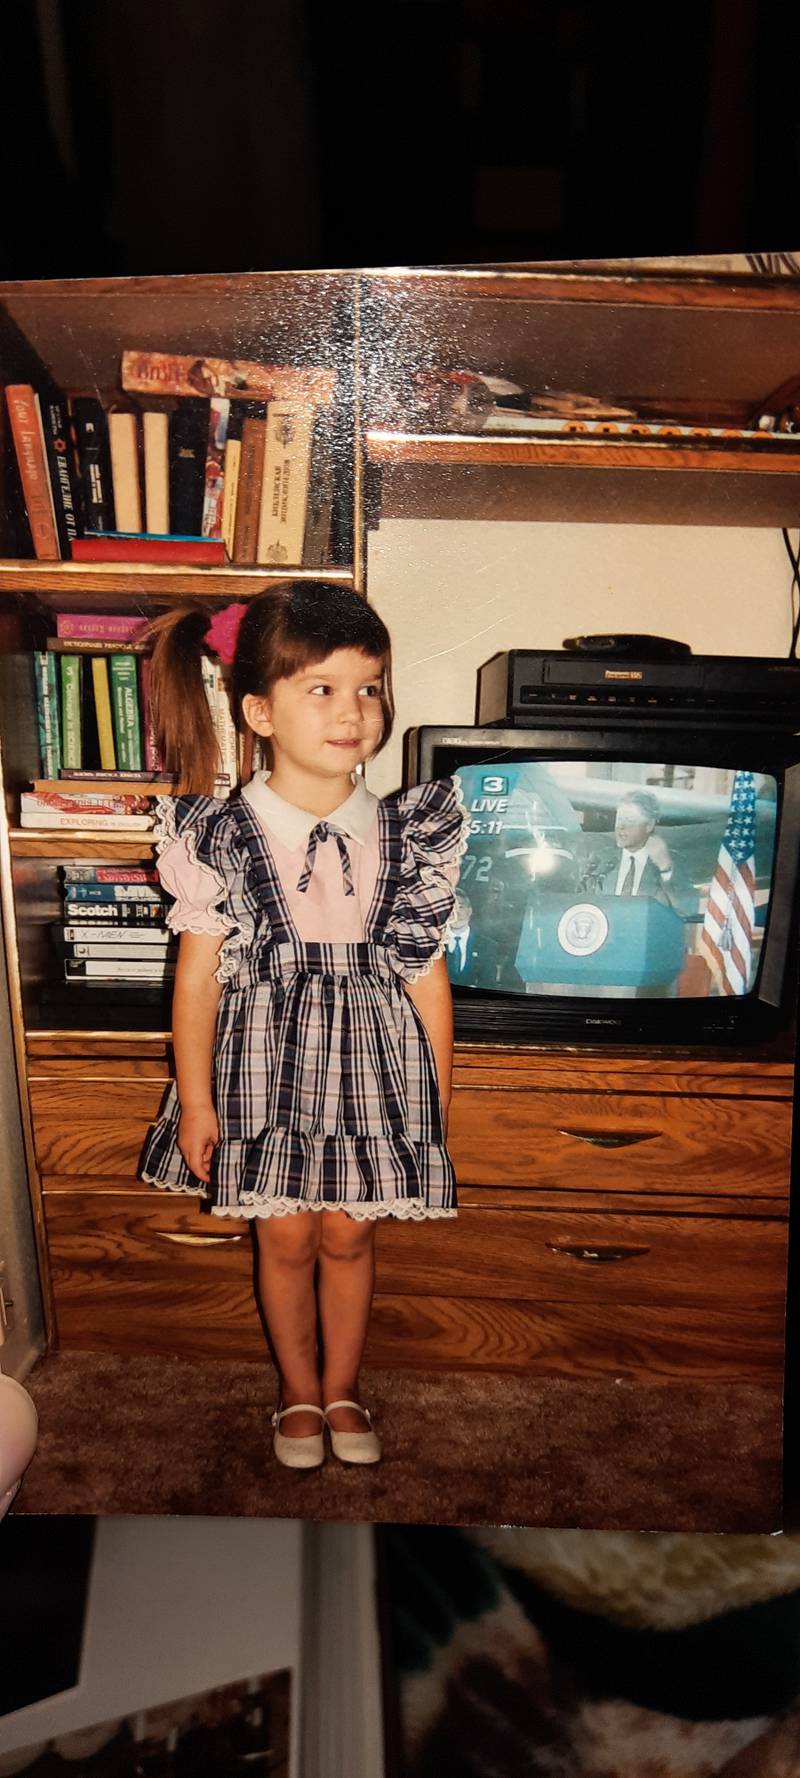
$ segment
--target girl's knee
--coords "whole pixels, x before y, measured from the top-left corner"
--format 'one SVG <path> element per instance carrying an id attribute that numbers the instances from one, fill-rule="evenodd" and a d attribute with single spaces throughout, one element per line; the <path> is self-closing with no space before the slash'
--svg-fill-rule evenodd
<path id="1" fill-rule="evenodd" d="M 268 1253 L 270 1258 L 286 1264 L 300 1266 L 312 1263 L 318 1253 L 320 1241 L 319 1213 L 299 1212 L 297 1214 L 264 1218 L 259 1221 L 257 1231 L 260 1251 Z"/>
<path id="2" fill-rule="evenodd" d="M 374 1224 L 370 1221 L 353 1218 L 343 1211 L 322 1212 L 321 1251 L 326 1257 L 348 1259 L 360 1258 L 371 1250 L 374 1242 Z"/>

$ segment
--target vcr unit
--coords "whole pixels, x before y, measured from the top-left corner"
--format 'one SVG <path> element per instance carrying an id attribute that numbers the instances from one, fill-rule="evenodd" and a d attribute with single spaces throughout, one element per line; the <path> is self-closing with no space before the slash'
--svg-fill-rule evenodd
<path id="1" fill-rule="evenodd" d="M 481 726 L 542 727 L 551 718 L 579 727 L 618 716 L 638 724 L 648 719 L 686 721 L 702 728 L 723 723 L 766 729 L 800 729 L 800 661 L 787 658 L 693 655 L 680 659 L 658 659 L 603 652 L 596 655 L 570 650 L 511 650 L 496 655 L 479 669 L 477 723 Z"/>

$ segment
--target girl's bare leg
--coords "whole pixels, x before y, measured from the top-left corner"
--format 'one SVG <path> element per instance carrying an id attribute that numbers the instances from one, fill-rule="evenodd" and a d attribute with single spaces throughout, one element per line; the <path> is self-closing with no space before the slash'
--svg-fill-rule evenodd
<path id="1" fill-rule="evenodd" d="M 358 1400 L 358 1377 L 366 1336 L 374 1284 L 374 1222 L 351 1219 L 344 1211 L 323 1211 L 319 1256 L 318 1298 L 323 1346 L 322 1404 L 341 1399 Z M 365 1432 L 365 1420 L 351 1409 L 335 1410 L 330 1420 L 334 1430 L 342 1432 Z"/>
<path id="2" fill-rule="evenodd" d="M 301 1211 L 295 1214 L 258 1218 L 256 1225 L 259 1254 L 259 1293 L 279 1372 L 281 1404 L 284 1408 L 303 1402 L 322 1406 L 317 1353 L 317 1319 L 314 1273 L 320 1244 L 322 1213 Z M 297 1413 L 281 1423 L 281 1433 L 288 1438 L 310 1436 L 320 1431 L 321 1423 L 317 1416 Z"/>

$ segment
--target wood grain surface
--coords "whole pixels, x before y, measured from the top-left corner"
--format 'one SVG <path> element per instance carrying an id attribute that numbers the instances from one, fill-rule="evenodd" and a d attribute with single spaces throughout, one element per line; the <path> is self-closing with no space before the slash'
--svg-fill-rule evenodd
<path id="1" fill-rule="evenodd" d="M 455 1368 L 539 1365 L 570 1374 L 618 1367 L 624 1361 L 628 1374 L 680 1375 L 760 1375 L 775 1370 L 782 1347 L 785 1244 L 781 1225 L 698 1218 L 681 1241 L 677 1218 L 566 1218 L 470 1209 L 450 1224 L 382 1224 L 379 1228 L 375 1326 L 369 1340 L 373 1362 L 407 1364 L 429 1361 Z M 252 1302 L 253 1251 L 250 1227 L 210 1217 L 190 1197 L 45 1191 L 45 1206 L 60 1343 L 91 1349 L 246 1353 L 257 1347 L 258 1318 Z M 631 1261 L 577 1262 L 552 1247 L 589 1241 L 598 1228 L 603 1242 L 646 1251 Z"/>

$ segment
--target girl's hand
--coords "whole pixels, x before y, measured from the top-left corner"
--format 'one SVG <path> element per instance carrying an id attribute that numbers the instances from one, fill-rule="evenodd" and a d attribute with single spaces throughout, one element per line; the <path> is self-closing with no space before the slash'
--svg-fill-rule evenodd
<path id="1" fill-rule="evenodd" d="M 219 1141 L 219 1125 L 214 1107 L 210 1104 L 206 1107 L 182 1111 L 178 1130 L 178 1148 L 187 1166 L 205 1184 L 210 1184 L 210 1164 L 213 1153 Z"/>

